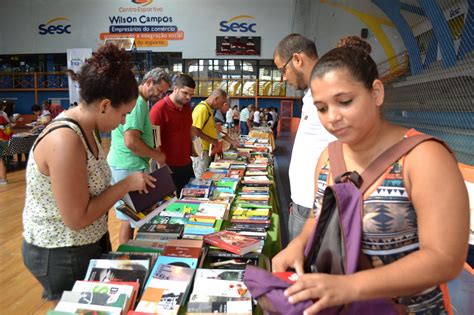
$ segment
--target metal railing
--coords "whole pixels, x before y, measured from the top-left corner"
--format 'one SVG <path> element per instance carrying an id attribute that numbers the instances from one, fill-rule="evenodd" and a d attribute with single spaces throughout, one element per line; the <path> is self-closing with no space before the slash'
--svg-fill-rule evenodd
<path id="1" fill-rule="evenodd" d="M 376 65 L 379 71 L 379 75 L 382 81 L 387 84 L 404 75 L 410 75 L 408 51 L 403 51 L 395 56 L 384 61 Z"/>
<path id="2" fill-rule="evenodd" d="M 32 90 L 37 89 L 68 89 L 68 79 L 66 73 L 62 72 L 31 72 L 33 73 L 25 72 L 10 72 L 8 73 L 0 73 L 0 90 L 5 89 L 9 90 L 14 89 L 28 89 Z"/>

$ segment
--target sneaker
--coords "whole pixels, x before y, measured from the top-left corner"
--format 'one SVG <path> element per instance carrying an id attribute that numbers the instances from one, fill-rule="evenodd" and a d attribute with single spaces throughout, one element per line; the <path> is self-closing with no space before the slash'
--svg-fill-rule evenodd
<path id="1" fill-rule="evenodd" d="M 6 180 L 0 179 L 0 185 L 4 185 L 8 184 L 8 181 Z"/>

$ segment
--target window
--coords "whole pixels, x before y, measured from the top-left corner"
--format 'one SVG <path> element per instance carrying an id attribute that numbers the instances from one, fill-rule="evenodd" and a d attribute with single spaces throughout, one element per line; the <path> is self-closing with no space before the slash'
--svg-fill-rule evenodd
<path id="1" fill-rule="evenodd" d="M 265 96 L 286 96 L 286 85 L 284 81 L 280 72 L 275 65 L 272 60 L 264 60 L 260 62 L 259 73 L 258 79 L 259 79 L 259 87 L 258 95 Z"/>
<path id="2" fill-rule="evenodd" d="M 272 60 L 212 59 L 191 59 L 184 62 L 185 67 L 184 72 L 190 74 L 196 81 L 197 88 L 195 92 L 197 96 L 208 96 L 215 89 L 220 88 L 224 90 L 231 96 L 249 96 L 251 97 L 259 95 L 274 96 L 285 96 L 285 84 L 282 80 L 282 76 L 274 64 Z"/>

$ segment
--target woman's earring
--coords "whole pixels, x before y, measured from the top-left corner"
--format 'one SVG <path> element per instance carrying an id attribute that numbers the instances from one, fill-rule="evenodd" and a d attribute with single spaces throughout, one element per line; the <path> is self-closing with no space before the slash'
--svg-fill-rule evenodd
<path id="1" fill-rule="evenodd" d="M 102 110 L 101 113 L 104 114 L 107 112 L 104 110 Z"/>

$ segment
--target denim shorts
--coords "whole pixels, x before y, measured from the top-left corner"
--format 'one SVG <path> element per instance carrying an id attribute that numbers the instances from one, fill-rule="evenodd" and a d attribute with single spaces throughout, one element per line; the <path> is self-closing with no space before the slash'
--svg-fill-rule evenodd
<path id="1" fill-rule="evenodd" d="M 23 240 L 22 247 L 22 254 L 24 264 L 27 268 L 40 283 L 44 289 L 42 297 L 48 300 L 59 300 L 64 290 L 71 290 L 76 280 L 84 280 L 90 260 L 100 258 L 101 254 L 111 250 L 109 234 L 107 232 L 98 242 L 91 244 L 79 246 L 55 248 L 44 248 L 33 245 Z"/>
<path id="2" fill-rule="evenodd" d="M 306 221 L 310 214 L 311 209 L 292 203 L 291 208 L 292 209 L 289 215 L 289 224 L 288 228 L 289 232 L 289 241 L 293 240 L 296 236 L 298 236 L 302 229 Z"/>

